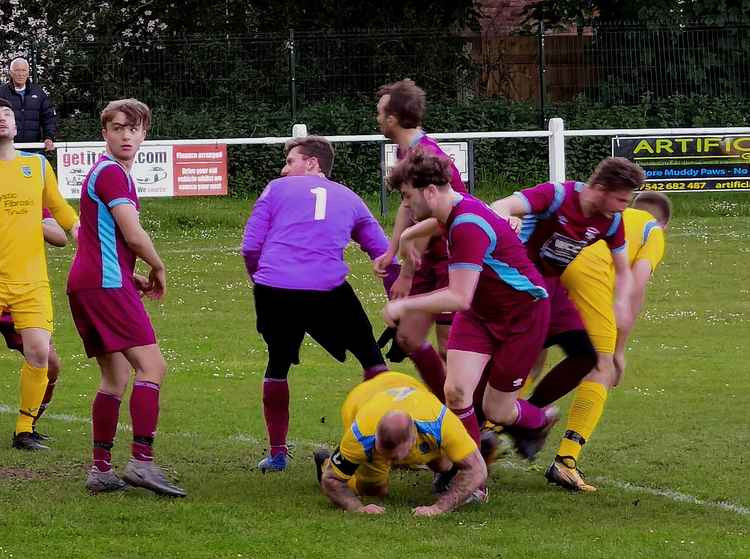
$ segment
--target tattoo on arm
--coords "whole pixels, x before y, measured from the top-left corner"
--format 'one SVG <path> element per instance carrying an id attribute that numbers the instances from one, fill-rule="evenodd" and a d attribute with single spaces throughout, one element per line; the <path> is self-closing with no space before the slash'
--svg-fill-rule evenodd
<path id="1" fill-rule="evenodd" d="M 436 501 L 435 505 L 445 512 L 452 510 L 460 506 L 472 493 L 476 489 L 482 485 L 486 480 L 487 472 L 485 463 L 478 450 L 476 450 L 464 460 L 456 464 L 459 470 L 456 476 L 451 483 L 447 491 Z"/>
<path id="2" fill-rule="evenodd" d="M 321 485 L 324 492 L 332 502 L 341 508 L 348 511 L 356 511 L 364 505 L 361 501 L 347 485 L 347 481 L 339 478 L 335 475 L 329 466 L 323 474 Z"/>

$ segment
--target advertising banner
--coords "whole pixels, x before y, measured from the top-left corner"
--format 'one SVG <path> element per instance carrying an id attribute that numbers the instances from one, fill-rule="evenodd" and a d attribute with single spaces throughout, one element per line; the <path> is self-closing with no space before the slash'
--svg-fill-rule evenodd
<path id="1" fill-rule="evenodd" d="M 227 156 L 226 145 L 165 145 L 142 145 L 137 153 L 131 172 L 140 197 L 162 197 L 204 195 L 227 195 Z M 90 169 L 105 150 L 103 143 L 93 143 L 89 145 L 70 147 L 58 147 L 57 152 L 57 175 L 60 192 L 66 198 L 79 198 L 83 180 Z"/>
<path id="2" fill-rule="evenodd" d="M 612 155 L 628 158 L 641 166 L 646 174 L 646 182 L 641 189 L 674 192 L 714 191 L 741 191 L 750 190 L 750 135 L 708 136 L 678 136 L 616 137 L 612 139 Z"/>
<path id="3" fill-rule="evenodd" d="M 462 181 L 468 185 L 470 179 L 469 170 L 469 147 L 468 142 L 439 142 L 439 147 L 452 159 L 454 164 L 460 173 Z M 385 144 L 384 148 L 386 176 L 390 174 L 391 169 L 397 164 L 397 144 Z"/>

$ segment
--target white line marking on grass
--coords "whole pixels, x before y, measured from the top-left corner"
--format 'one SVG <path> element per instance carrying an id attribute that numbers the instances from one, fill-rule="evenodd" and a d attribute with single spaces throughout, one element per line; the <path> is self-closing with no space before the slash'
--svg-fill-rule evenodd
<path id="1" fill-rule="evenodd" d="M 706 501 L 690 495 L 667 489 L 660 489 L 641 486 L 624 481 L 614 480 L 603 477 L 595 477 L 592 481 L 614 486 L 627 491 L 647 494 L 664 497 L 676 502 L 686 503 L 720 509 L 742 515 L 750 515 L 750 508 L 725 501 Z"/>
<path id="2" fill-rule="evenodd" d="M 591 481 L 615 487 L 622 490 L 634 493 L 641 493 L 659 497 L 663 497 L 677 503 L 685 503 L 702 507 L 715 508 L 745 516 L 750 515 L 750 508 L 726 501 L 707 501 L 694 496 L 668 489 L 661 489 L 642 486 L 625 481 L 616 480 L 604 477 L 594 477 Z M 44 419 L 59 421 L 68 423 L 91 424 L 91 419 L 67 414 L 44 413 Z M 228 441 L 244 443 L 265 444 L 265 440 L 246 433 L 238 433 L 227 438 Z M 290 443 L 313 448 L 319 448 L 326 445 L 320 442 L 299 439 L 290 441 Z M 529 473 L 527 467 L 510 462 L 495 462 L 500 467 Z M 160 434 L 189 438 L 200 437 L 200 433 L 192 432 L 169 432 Z M 0 404 L 0 414 L 16 414 L 18 409 L 5 404 Z M 124 424 L 118 424 L 118 431 L 131 431 L 131 426 Z"/>
<path id="3" fill-rule="evenodd" d="M 642 493 L 654 496 L 666 498 L 674 502 L 691 504 L 702 507 L 715 508 L 741 515 L 750 515 L 750 508 L 725 501 L 708 501 L 686 494 L 669 489 L 661 489 L 637 485 L 626 481 L 615 480 L 603 477 L 593 477 L 591 481 L 616 487 L 622 490 L 635 493 Z M 510 462 L 496 462 L 497 465 L 503 468 L 528 472 L 527 467 Z"/>

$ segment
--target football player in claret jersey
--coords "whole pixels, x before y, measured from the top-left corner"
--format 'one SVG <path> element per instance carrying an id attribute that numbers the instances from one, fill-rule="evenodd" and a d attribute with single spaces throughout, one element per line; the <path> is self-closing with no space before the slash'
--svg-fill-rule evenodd
<path id="1" fill-rule="evenodd" d="M 340 442 L 332 455 L 322 449 L 314 453 L 318 477 L 322 490 L 335 505 L 348 511 L 369 514 L 383 514 L 385 508 L 375 503 L 363 504 L 362 497 L 385 497 L 389 489 L 389 474 L 393 465 L 427 465 L 435 472 L 446 472 L 455 467 L 458 472 L 433 505 L 416 507 L 413 511 L 416 516 L 437 516 L 467 503 L 486 501 L 486 494 L 481 488 L 486 481 L 487 470 L 476 444 L 468 434 L 459 420 L 424 385 L 408 375 L 394 372 L 386 372 L 358 385 L 349 394 L 342 407 L 342 423 L 345 429 Z"/>
<path id="2" fill-rule="evenodd" d="M 482 408 L 486 417 L 494 423 L 511 426 L 540 447 L 557 418 L 556 407 L 542 408 L 518 399 L 518 394 L 545 340 L 549 322 L 549 301 L 542 277 L 530 260 L 524 247 L 507 221 L 497 215 L 484 203 L 469 195 L 457 193 L 450 186 L 450 167 L 445 159 L 418 149 L 410 153 L 393 171 L 390 178 L 391 187 L 400 191 L 404 204 L 420 223 L 406 230 L 401 236 L 400 249 L 405 256 L 419 259 L 419 253 L 413 239 L 433 234 L 443 228 L 447 233 L 450 258 L 448 287 L 428 293 L 389 301 L 384 310 L 384 318 L 391 326 L 412 310 L 435 313 L 456 312 L 450 333 L 447 358 L 446 403 L 464 424 L 471 437 L 479 444 L 479 428 L 474 408 L 474 393 L 489 365 L 489 378 L 483 396 Z"/>
<path id="3" fill-rule="evenodd" d="M 629 328 L 632 323 L 629 301 L 632 284 L 632 274 L 628 265 L 626 240 L 622 220 L 622 212 L 631 201 L 633 190 L 643 185 L 644 173 L 640 167 L 624 158 L 610 157 L 599 164 L 587 183 L 568 181 L 561 183 L 545 183 L 523 190 L 492 204 L 492 208 L 501 216 L 524 216 L 519 235 L 527 247 L 529 256 L 543 275 L 550 296 L 551 314 L 550 326 L 545 346 L 559 345 L 566 354 L 566 358 L 552 368 L 534 389 L 528 401 L 538 406 L 547 406 L 574 389 L 596 364 L 597 355 L 579 313 L 560 280 L 560 276 L 582 249 L 603 238 L 611 252 L 615 270 L 616 294 L 614 301 L 614 313 L 619 327 Z M 522 456 L 532 460 L 536 453 L 534 444 L 525 449 L 523 444 L 518 448 Z"/>
<path id="4" fill-rule="evenodd" d="M 50 437 L 41 433 L 37 429 L 38 422 L 51 402 L 60 372 L 60 359 L 51 340 L 50 340 L 47 377 L 48 382 L 38 412 L 32 421 L 32 437 L 41 445 L 45 446 Z M 42 218 L 42 224 L 44 240 L 52 246 L 63 247 L 67 244 L 68 238 L 65 232 L 52 216 L 48 209 L 44 208 Z M 23 354 L 23 342 L 21 334 L 17 331 L 11 313 L 3 310 L 0 314 L 0 333 L 5 339 L 6 344 L 9 349 L 17 351 Z"/>
<path id="5" fill-rule="evenodd" d="M 549 481 L 573 491 L 594 491 L 596 487 L 586 483 L 577 467 L 579 456 L 583 447 L 590 439 L 602 415 L 609 389 L 619 384 L 625 368 L 624 350 L 631 329 L 617 327 L 613 312 L 614 270 L 610 252 L 603 241 L 599 241 L 581 252 L 566 269 L 561 278 L 581 316 L 598 355 L 597 366 L 581 383 L 575 393 L 564 435 L 555 460 L 545 472 Z M 642 192 L 635 199 L 632 208 L 625 209 L 623 213 L 628 259 L 633 275 L 633 288 L 629 301 L 631 316 L 638 317 L 644 303 L 647 284 L 663 257 L 665 246 L 664 233 L 671 218 L 671 204 L 667 196 L 659 192 Z"/>
<path id="6" fill-rule="evenodd" d="M 373 334 L 370 322 L 356 295 L 346 279 L 348 268 L 344 260 L 344 250 L 352 238 L 372 260 L 387 252 L 388 241 L 381 227 L 362 200 L 350 189 L 329 179 L 333 165 L 334 153 L 332 144 L 323 137 L 309 136 L 291 140 L 285 145 L 286 163 L 281 172 L 282 177 L 269 183 L 257 201 L 245 227 L 242 251 L 248 274 L 252 282 L 258 331 L 268 346 L 268 360 L 263 385 L 263 406 L 271 453 L 257 464 L 262 472 L 276 472 L 286 469 L 288 454 L 286 440 L 289 422 L 289 389 L 287 377 L 292 364 L 299 364 L 299 350 L 306 332 L 337 359 L 343 363 L 349 350 L 361 364 L 364 378 L 368 379 L 385 370 L 385 362 Z M 392 257 L 384 281 L 387 290 L 398 273 L 398 266 Z"/>
<path id="7" fill-rule="evenodd" d="M 417 147 L 446 159 L 450 166 L 450 183 L 454 191 L 461 193 L 468 192 L 457 169 L 450 158 L 443 152 L 435 141 L 427 136 L 421 127 L 425 106 L 425 92 L 408 78 L 382 87 L 378 90 L 377 119 L 380 130 L 385 136 L 398 144 L 397 159 L 402 159 L 412 150 Z M 443 388 L 445 380 L 445 349 L 453 313 L 434 313 L 412 310 L 401 318 L 397 327 L 395 342 L 411 359 L 424 382 L 444 402 Z M 415 270 L 409 261 L 404 264 L 390 294 L 392 298 L 428 293 L 448 286 L 448 266 L 447 239 L 439 233 L 429 239 L 420 239 L 418 243 L 423 252 L 420 266 Z M 396 217 L 388 252 L 374 262 L 375 274 L 385 275 L 386 267 L 397 252 L 400 235 L 408 227 L 414 223 L 414 218 L 402 203 Z M 440 355 L 427 340 L 428 331 L 435 322 Z"/>
<path id="8" fill-rule="evenodd" d="M 48 161 L 41 155 L 16 151 L 13 142 L 16 131 L 15 117 L 11 106 L 5 99 L 0 99 L 0 215 L 0 310 L 9 312 L 22 341 L 24 358 L 21 369 L 20 381 L 21 403 L 13 437 L 13 447 L 26 450 L 42 450 L 47 448 L 33 436 L 33 423 L 39 412 L 48 382 L 48 365 L 50 341 L 53 325 L 53 313 L 46 261 L 43 232 L 39 220 L 45 207 L 49 209 L 57 222 L 76 236 L 79 221 L 75 212 L 60 195 L 54 173 Z"/>
<path id="9" fill-rule="evenodd" d="M 164 265 L 151 240 L 140 224 L 137 190 L 130 172 L 137 152 L 147 133 L 151 119 L 150 109 L 137 99 L 125 99 L 110 102 L 101 113 L 102 134 L 106 143 L 106 153 L 101 156 L 84 179 L 80 200 L 81 227 L 76 254 L 69 273 L 67 291 L 73 318 L 88 357 L 95 357 L 101 372 L 101 381 L 92 406 L 93 440 L 93 463 L 85 485 L 93 493 L 122 490 L 129 484 L 146 488 L 162 495 L 184 497 L 185 492 L 167 480 L 162 471 L 153 461 L 153 444 L 158 422 L 160 389 L 167 370 L 149 318 L 141 299 L 142 295 L 161 300 L 166 290 L 166 274 Z M 130 400 L 133 440 L 131 448 L 132 456 L 125 469 L 122 481 L 112 470 L 111 451 L 116 433 L 120 404 L 130 381 L 131 369 L 136 371 Z M 134 269 L 138 257 L 150 267 L 148 278 L 135 274 Z"/>

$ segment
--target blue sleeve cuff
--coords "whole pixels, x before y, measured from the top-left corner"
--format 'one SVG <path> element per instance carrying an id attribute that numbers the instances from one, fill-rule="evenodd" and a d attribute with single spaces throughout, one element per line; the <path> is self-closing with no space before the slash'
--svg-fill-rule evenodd
<path id="1" fill-rule="evenodd" d="M 135 206 L 135 204 L 131 199 L 127 198 L 115 198 L 108 203 L 107 206 L 111 209 L 117 206 L 125 204 L 129 204 Z"/>

